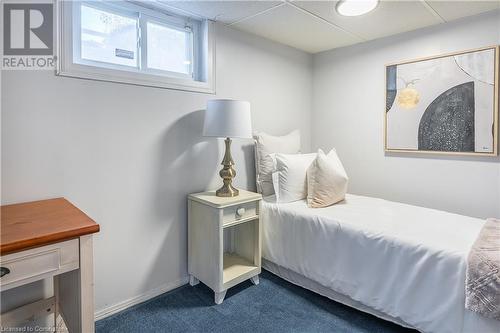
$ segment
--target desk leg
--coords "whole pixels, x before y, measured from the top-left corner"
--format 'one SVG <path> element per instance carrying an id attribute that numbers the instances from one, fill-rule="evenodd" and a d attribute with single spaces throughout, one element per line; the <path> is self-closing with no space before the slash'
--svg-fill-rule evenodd
<path id="1" fill-rule="evenodd" d="M 58 277 L 57 275 L 53 277 L 53 286 L 55 303 L 54 308 L 54 332 L 57 333 L 59 332 L 58 319 L 60 310 L 59 309 L 59 275 Z"/>
<path id="2" fill-rule="evenodd" d="M 58 310 L 62 316 L 70 333 L 91 333 L 95 331 L 94 320 L 94 287 L 93 264 L 93 252 L 92 235 L 84 235 L 79 238 L 80 264 L 80 268 L 76 270 L 59 275 L 58 280 L 58 297 L 59 299 Z"/>

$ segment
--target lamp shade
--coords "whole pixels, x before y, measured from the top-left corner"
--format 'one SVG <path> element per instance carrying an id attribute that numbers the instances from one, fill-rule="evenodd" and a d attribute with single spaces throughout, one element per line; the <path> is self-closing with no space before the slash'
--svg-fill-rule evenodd
<path id="1" fill-rule="evenodd" d="M 216 100 L 208 100 L 207 107 L 205 114 L 203 136 L 216 137 L 241 138 L 252 138 L 252 133 L 251 122 L 250 103 L 246 101 L 231 100 L 223 99 Z"/>

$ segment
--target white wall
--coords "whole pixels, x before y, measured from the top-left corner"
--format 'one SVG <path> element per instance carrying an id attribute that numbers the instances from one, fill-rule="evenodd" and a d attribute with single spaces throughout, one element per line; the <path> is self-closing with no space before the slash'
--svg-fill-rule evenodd
<path id="1" fill-rule="evenodd" d="M 336 148 L 350 176 L 350 192 L 430 207 L 478 217 L 500 217 L 500 158 L 427 156 L 412 154 L 385 154 L 383 148 L 383 120 L 385 105 L 384 84 L 385 64 L 399 61 L 498 44 L 500 43 L 500 11 L 361 44 L 318 54 L 313 57 L 313 99 L 312 148 Z"/>
<path id="2" fill-rule="evenodd" d="M 216 187 L 221 182 L 218 173 L 223 153 L 223 145 L 215 139 L 201 137 L 203 111 L 207 100 L 218 97 L 250 100 L 254 129 L 282 134 L 299 127 L 303 135 L 303 149 L 308 150 L 310 142 L 310 120 L 312 75 L 312 57 L 306 53 L 218 25 L 217 32 L 217 96 L 179 91 L 59 77 L 48 71 L 12 71 L 2 73 L 2 204 L 62 196 L 67 198 L 101 225 L 101 232 L 94 238 L 96 311 L 158 288 L 171 287 L 184 282 L 187 276 L 186 194 Z M 255 174 L 252 141 L 234 141 L 233 150 L 237 173 L 236 186 L 253 190 Z"/>

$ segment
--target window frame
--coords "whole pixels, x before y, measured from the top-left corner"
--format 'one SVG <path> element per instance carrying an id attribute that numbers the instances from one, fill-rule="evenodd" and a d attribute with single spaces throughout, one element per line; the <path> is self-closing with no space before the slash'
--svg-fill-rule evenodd
<path id="1" fill-rule="evenodd" d="M 126 1 L 120 2 L 120 6 L 103 1 L 98 3 L 85 1 L 74 1 L 56 0 L 57 20 L 57 54 L 58 58 L 56 71 L 56 75 L 63 76 L 121 83 L 188 91 L 215 94 L 215 26 L 213 21 L 196 17 L 192 20 L 200 23 L 191 25 L 193 42 L 191 71 L 194 75 L 165 71 L 147 67 L 147 42 L 141 34 L 147 34 L 147 22 L 164 25 L 170 28 L 173 26 L 182 27 L 186 21 L 183 15 L 176 13 L 173 9 L 155 1 L 148 1 L 148 6 L 153 5 L 158 11 Z M 90 60 L 80 58 L 76 63 L 73 56 L 81 45 L 81 35 L 75 40 L 74 28 L 76 23 L 80 27 L 80 3 L 99 9 L 110 8 L 109 11 L 126 17 L 126 13 L 138 13 L 138 44 L 142 42 L 142 47 L 137 46 L 137 67 Z M 142 23 L 143 29 L 139 28 Z"/>

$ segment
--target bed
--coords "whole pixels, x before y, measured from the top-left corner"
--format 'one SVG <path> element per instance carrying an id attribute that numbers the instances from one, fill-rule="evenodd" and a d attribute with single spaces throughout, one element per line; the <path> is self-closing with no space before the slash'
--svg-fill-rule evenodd
<path id="1" fill-rule="evenodd" d="M 345 201 L 326 208 L 308 208 L 305 200 L 288 203 L 276 204 L 274 196 L 268 196 L 263 199 L 261 215 L 263 226 L 263 267 L 289 281 L 345 304 L 390 321 L 425 332 L 453 333 L 468 332 L 479 333 L 500 332 L 500 321 L 485 318 L 464 308 L 466 259 L 469 251 L 485 222 L 479 219 L 385 200 L 348 194 Z"/>

